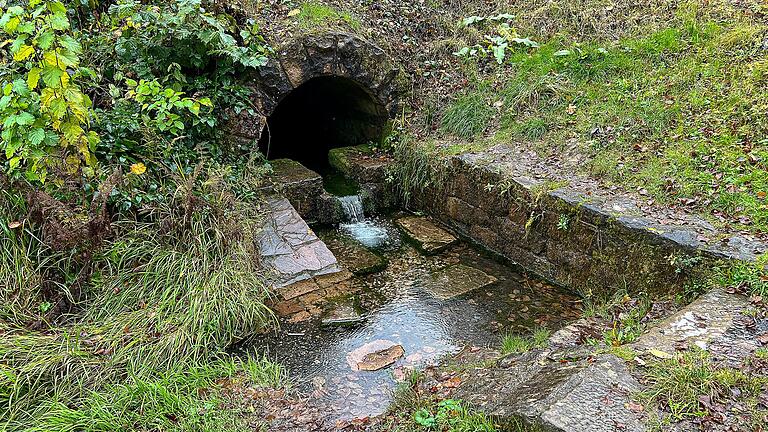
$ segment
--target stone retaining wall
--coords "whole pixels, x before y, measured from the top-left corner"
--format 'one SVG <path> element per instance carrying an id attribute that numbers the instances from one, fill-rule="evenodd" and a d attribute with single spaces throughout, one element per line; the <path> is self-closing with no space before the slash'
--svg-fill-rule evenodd
<path id="1" fill-rule="evenodd" d="M 430 213 L 462 235 L 555 283 L 587 295 L 594 293 L 612 293 L 622 288 L 634 294 L 643 291 L 658 294 L 676 291 L 700 269 L 708 267 L 717 258 L 751 259 L 755 256 L 748 249 L 748 243 L 736 238 L 704 244 L 697 233 L 689 228 L 659 225 L 633 213 L 633 203 L 616 200 L 609 202 L 585 195 L 562 185 L 511 174 L 506 166 L 484 159 L 481 155 L 465 154 L 450 158 L 443 185 L 416 192 L 410 204 L 414 209 Z"/>

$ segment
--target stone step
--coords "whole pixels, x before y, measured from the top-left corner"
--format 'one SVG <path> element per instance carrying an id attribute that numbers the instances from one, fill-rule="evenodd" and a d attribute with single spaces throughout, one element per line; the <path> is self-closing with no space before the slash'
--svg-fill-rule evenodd
<path id="1" fill-rule="evenodd" d="M 270 212 L 264 227 L 257 237 L 257 241 L 263 265 L 269 270 L 269 276 L 275 288 L 280 288 L 321 275 L 335 273 L 341 271 L 336 258 L 323 242 L 319 239 L 287 199 L 282 197 L 274 197 L 269 200 Z"/>

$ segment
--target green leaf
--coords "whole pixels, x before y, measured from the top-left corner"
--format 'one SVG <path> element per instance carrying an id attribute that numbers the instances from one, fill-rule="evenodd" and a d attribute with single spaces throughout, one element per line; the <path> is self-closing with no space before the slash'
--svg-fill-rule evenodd
<path id="1" fill-rule="evenodd" d="M 33 22 L 24 22 L 19 25 L 16 30 L 20 33 L 27 34 L 33 34 L 35 30 L 35 26 Z"/>
<path id="2" fill-rule="evenodd" d="M 16 116 L 16 124 L 23 126 L 32 124 L 35 120 L 35 117 L 31 114 L 27 112 L 22 112 Z"/>
<path id="3" fill-rule="evenodd" d="M 9 18 L 7 22 L 5 23 L 4 28 L 5 31 L 10 34 L 13 34 L 19 25 L 21 20 L 17 17 L 12 17 L 14 18 Z"/>
<path id="4" fill-rule="evenodd" d="M 66 14 L 67 12 L 66 6 L 61 2 L 59 1 L 55 1 L 50 3 L 49 2 L 48 8 L 49 7 L 51 12 L 55 14 Z"/>
<path id="5" fill-rule="evenodd" d="M 59 38 L 59 45 L 69 51 L 76 55 L 78 55 L 82 52 L 82 48 L 79 42 L 74 38 L 68 35 Z"/>
<path id="6" fill-rule="evenodd" d="M 62 87 L 62 77 L 65 72 L 57 67 L 51 66 L 45 66 L 42 70 L 42 78 L 47 87 L 57 89 Z"/>
<path id="7" fill-rule="evenodd" d="M 67 105 L 66 101 L 62 98 L 55 98 L 50 101 L 50 105 L 49 109 L 54 118 L 59 119 L 63 118 L 66 114 L 67 110 Z"/>
<path id="8" fill-rule="evenodd" d="M 65 30 L 69 28 L 69 21 L 65 13 L 56 13 L 50 17 L 50 23 L 51 27 L 55 30 Z"/>
<path id="9" fill-rule="evenodd" d="M 9 166 L 11 170 L 13 170 L 19 166 L 21 159 L 21 157 L 17 156 L 12 158 L 9 160 Z"/>
<path id="10" fill-rule="evenodd" d="M 38 46 L 41 50 L 46 51 L 51 47 L 54 40 L 54 35 L 51 31 L 46 31 L 37 36 L 36 41 Z"/>
<path id="11" fill-rule="evenodd" d="M 36 146 L 43 142 L 46 136 L 45 130 L 41 128 L 36 128 L 31 131 L 28 137 L 30 142 L 31 143 Z"/>
<path id="12" fill-rule="evenodd" d="M 24 97 L 28 96 L 30 92 L 27 83 L 22 79 L 17 79 L 12 82 L 13 91 L 17 94 L 23 97 Z"/>
<path id="13" fill-rule="evenodd" d="M 23 61 L 30 57 L 35 51 L 33 47 L 28 45 L 22 45 L 17 52 L 13 55 L 14 61 Z"/>

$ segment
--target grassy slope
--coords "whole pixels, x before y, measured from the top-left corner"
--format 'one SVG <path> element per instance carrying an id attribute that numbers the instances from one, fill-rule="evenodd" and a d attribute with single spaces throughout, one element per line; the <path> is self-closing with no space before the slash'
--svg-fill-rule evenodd
<path id="1" fill-rule="evenodd" d="M 0 275 L 3 281 L 0 293 L 0 430 L 185 430 L 242 430 L 238 411 L 226 407 L 226 386 L 282 386 L 284 375 L 279 367 L 261 358 L 232 359 L 222 351 L 234 341 L 255 333 L 270 321 L 272 312 L 263 304 L 269 294 L 255 258 L 253 235 L 261 223 L 257 204 L 240 200 L 218 173 L 178 181 L 177 193 L 153 209 L 153 217 L 141 222 L 125 218 L 115 225 L 115 234 L 84 264 L 82 250 L 64 253 L 52 251 L 38 240 L 41 228 L 27 219 L 28 210 L 17 194 L 4 192 L 0 198 L 0 226 L 5 231 L 0 239 Z M 69 294 L 87 265 L 93 272 L 84 281 L 72 312 L 37 331 L 29 324 L 44 317 L 50 306 L 43 292 L 52 290 Z M 250 184 L 245 181 L 236 186 L 247 189 Z"/>
<path id="2" fill-rule="evenodd" d="M 542 43 L 538 49 L 515 49 L 500 67 L 478 73 L 475 82 L 442 113 L 442 131 L 469 139 L 486 131 L 486 143 L 521 141 L 543 153 L 577 152 L 590 158 L 584 171 L 666 203 L 690 207 L 712 216 L 712 220 L 764 232 L 768 227 L 768 112 L 768 26 L 764 17 L 768 10 L 758 2 L 736 8 L 719 2 L 683 3 L 668 1 L 642 2 L 635 9 L 620 1 L 598 2 L 585 0 L 577 2 L 535 2 L 531 5 L 511 5 L 503 12 L 517 13 L 517 32 Z M 480 60 L 486 70 L 488 61 Z"/>

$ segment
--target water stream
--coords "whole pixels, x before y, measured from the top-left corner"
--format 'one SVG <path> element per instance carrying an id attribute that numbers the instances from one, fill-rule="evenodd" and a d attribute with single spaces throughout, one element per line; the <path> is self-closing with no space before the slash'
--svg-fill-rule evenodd
<path id="1" fill-rule="evenodd" d="M 575 299 L 556 288 L 501 263 L 465 244 L 460 244 L 437 256 L 424 256 L 402 239 L 390 218 L 366 218 L 358 195 L 339 198 L 349 220 L 336 228 L 316 230 L 342 264 L 352 265 L 361 259 L 380 259 L 387 263 L 385 270 L 352 279 L 353 291 L 330 301 L 326 307 L 332 311 L 345 310 L 357 319 L 345 320 L 345 326 L 324 324 L 322 317 L 298 323 L 283 322 L 277 331 L 250 341 L 251 346 L 285 365 L 294 383 L 327 410 L 329 422 L 381 414 L 390 402 L 397 382 L 409 369 L 425 367 L 468 346 L 498 347 L 504 332 L 527 333 L 539 326 L 555 328 L 576 317 Z M 405 354 L 390 367 L 375 371 L 353 371 L 348 361 L 349 352 L 378 339 L 402 345 Z M 479 272 L 495 282 L 469 291 L 473 278 L 460 275 L 439 279 L 435 275 L 452 269 Z"/>
<path id="2" fill-rule="evenodd" d="M 389 235 L 390 229 L 378 219 L 369 219 L 365 217 L 364 207 L 360 195 L 351 195 L 338 198 L 345 213 L 346 221 L 340 225 L 340 229 L 365 246 L 369 248 L 375 248 L 382 247 L 389 239 Z"/>

